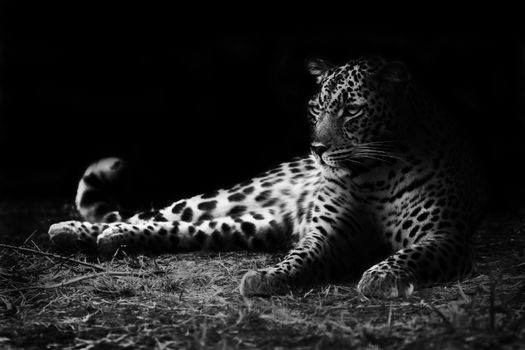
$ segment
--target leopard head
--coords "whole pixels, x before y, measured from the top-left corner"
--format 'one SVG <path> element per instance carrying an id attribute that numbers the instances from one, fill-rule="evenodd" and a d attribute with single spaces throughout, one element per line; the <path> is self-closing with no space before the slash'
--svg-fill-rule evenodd
<path id="1" fill-rule="evenodd" d="M 357 59 L 340 66 L 334 66 L 321 60 L 315 60 L 308 63 L 309 72 L 315 77 L 319 90 L 308 103 L 308 115 L 312 130 L 312 152 L 324 166 L 341 172 L 371 160 L 386 160 L 392 153 L 388 150 L 403 127 L 404 122 L 399 113 L 411 78 L 403 64 L 396 62 L 387 62 L 381 59 Z"/>

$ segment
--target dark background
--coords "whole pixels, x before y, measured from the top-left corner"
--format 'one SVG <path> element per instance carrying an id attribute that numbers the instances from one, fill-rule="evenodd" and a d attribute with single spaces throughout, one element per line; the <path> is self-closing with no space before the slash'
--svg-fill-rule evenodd
<path id="1" fill-rule="evenodd" d="M 383 29 L 368 30 L 352 28 L 273 30 L 199 28 L 158 25 L 156 20 L 129 22 L 116 20 L 102 28 L 92 19 L 69 17 L 67 23 L 34 14 L 26 19 L 22 8 L 12 8 L 14 15 L 3 24 L 1 37 L 0 194 L 3 198 L 30 199 L 43 198 L 73 198 L 78 180 L 87 164 L 101 157 L 120 155 L 154 179 L 146 189 L 152 199 L 185 196 L 233 184 L 254 175 L 272 165 L 308 151 L 308 128 L 305 116 L 305 103 L 314 86 L 305 69 L 306 59 L 319 56 L 337 63 L 365 54 L 377 54 L 406 63 L 417 81 L 453 114 L 475 146 L 488 174 L 492 209 L 509 210 L 519 205 L 524 191 L 525 122 L 525 36 L 523 30 L 414 31 Z"/>

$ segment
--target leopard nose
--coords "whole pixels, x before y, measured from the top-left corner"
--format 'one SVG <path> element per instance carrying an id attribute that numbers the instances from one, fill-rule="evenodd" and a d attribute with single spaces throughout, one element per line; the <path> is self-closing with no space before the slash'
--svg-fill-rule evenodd
<path id="1" fill-rule="evenodd" d="M 311 145 L 311 149 L 313 153 L 318 155 L 320 158 L 322 155 L 329 147 L 321 143 L 314 143 L 312 144 Z"/>

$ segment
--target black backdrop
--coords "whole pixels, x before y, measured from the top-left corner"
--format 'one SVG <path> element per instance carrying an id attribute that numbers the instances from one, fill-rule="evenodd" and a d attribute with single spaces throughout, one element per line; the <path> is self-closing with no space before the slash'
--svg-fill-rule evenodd
<path id="1" fill-rule="evenodd" d="M 257 173 L 271 165 L 308 151 L 308 127 L 304 116 L 305 102 L 314 87 L 304 68 L 307 57 L 322 57 L 337 63 L 364 54 L 377 54 L 405 62 L 417 80 L 454 114 L 483 159 L 493 197 L 493 208 L 505 208 L 518 203 L 523 192 L 524 120 L 525 34 L 521 31 L 413 31 L 369 30 L 344 28 L 287 30 L 225 30 L 162 26 L 155 22 L 121 23 L 117 20 L 102 30 L 86 19 L 77 25 L 74 18 L 65 26 L 44 20 L 29 26 L 11 20 L 3 27 L 0 45 L 2 56 L 0 139 L 0 192 L 4 198 L 73 197 L 78 178 L 89 163 L 101 157 L 116 155 L 125 157 L 155 179 L 148 190 L 153 199 L 168 195 L 178 197 L 233 184 Z"/>

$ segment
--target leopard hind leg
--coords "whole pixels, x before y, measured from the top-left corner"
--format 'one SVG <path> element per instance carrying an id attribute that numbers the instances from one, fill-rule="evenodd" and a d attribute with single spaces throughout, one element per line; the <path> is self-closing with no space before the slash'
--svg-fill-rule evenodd
<path id="1" fill-rule="evenodd" d="M 99 254 L 107 256 L 111 255 L 120 247 L 141 251 L 180 252 L 200 250 L 219 251 L 252 250 L 274 250 L 287 244 L 290 240 L 286 234 L 287 230 L 285 223 L 276 221 L 274 215 L 257 213 L 256 215 L 248 213 L 235 217 L 224 217 L 194 222 L 175 221 L 171 222 L 156 221 L 111 225 L 97 236 L 96 242 Z"/>
<path id="2" fill-rule="evenodd" d="M 65 221 L 63 222 L 55 223 L 49 227 L 48 233 L 51 243 L 57 248 L 62 251 L 93 250 L 97 248 L 97 236 L 111 226 L 120 225 L 119 223 L 95 223 L 76 221 Z"/>

